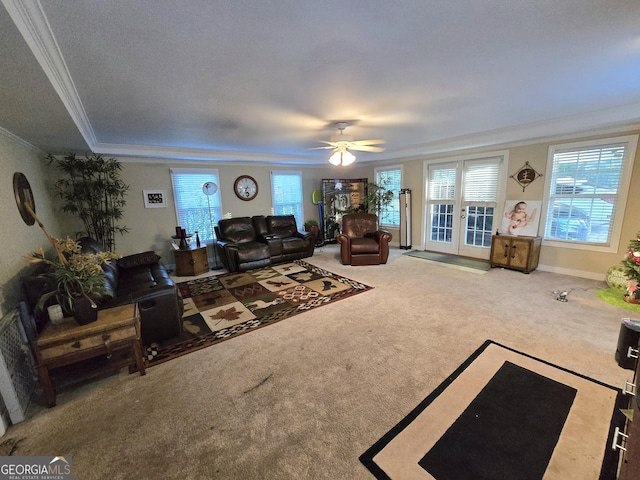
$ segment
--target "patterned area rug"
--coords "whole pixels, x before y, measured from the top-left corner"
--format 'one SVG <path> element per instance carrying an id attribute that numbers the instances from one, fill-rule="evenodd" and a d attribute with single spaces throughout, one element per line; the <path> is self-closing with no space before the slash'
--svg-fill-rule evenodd
<path id="1" fill-rule="evenodd" d="M 239 273 L 232 273 L 196 279 L 178 284 L 184 300 L 183 335 L 161 343 L 146 346 L 146 360 L 149 367 L 288 318 L 295 315 L 371 289 L 371 287 L 320 268 L 300 260 L 292 262 Z"/>

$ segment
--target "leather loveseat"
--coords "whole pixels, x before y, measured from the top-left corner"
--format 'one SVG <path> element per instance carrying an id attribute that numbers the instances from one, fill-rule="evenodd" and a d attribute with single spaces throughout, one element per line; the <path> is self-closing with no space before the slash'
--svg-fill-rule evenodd
<path id="1" fill-rule="evenodd" d="M 183 304 L 182 297 L 177 286 L 170 277 L 165 268 L 159 261 L 160 257 L 152 251 L 126 256 L 103 266 L 106 279 L 106 288 L 110 298 L 106 297 L 96 302 L 99 310 L 127 304 L 138 303 L 140 315 L 142 340 L 145 345 L 175 337 L 182 333 L 182 324 Z M 28 277 L 24 282 L 29 303 L 33 310 L 41 295 L 45 293 L 43 282 L 37 277 Z M 102 246 L 94 240 L 87 237 L 78 240 L 84 253 L 97 253 L 102 250 Z M 46 308 L 41 316 L 36 315 L 36 320 L 39 325 L 46 320 Z"/>
<path id="2" fill-rule="evenodd" d="M 315 243 L 315 238 L 310 232 L 298 231 L 294 215 L 276 215 L 274 216 L 263 216 L 243 217 L 219 220 L 216 230 L 218 239 L 217 244 L 221 252 L 224 265 L 230 272 L 243 271 L 262 267 L 274 263 L 280 263 L 312 256 L 314 251 Z"/>

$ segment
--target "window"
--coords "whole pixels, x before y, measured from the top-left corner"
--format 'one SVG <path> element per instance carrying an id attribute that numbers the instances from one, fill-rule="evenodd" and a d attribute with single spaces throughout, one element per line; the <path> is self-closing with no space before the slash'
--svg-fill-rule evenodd
<path id="1" fill-rule="evenodd" d="M 621 226 L 637 140 L 637 136 L 631 136 L 565 145 L 550 146 L 546 185 L 547 199 L 544 232 L 544 241 L 558 241 L 567 246 L 588 245 L 594 247 L 611 247 L 612 252 L 616 250 Z"/>
<path id="2" fill-rule="evenodd" d="M 218 169 L 171 169 L 171 175 L 175 200 L 177 224 L 186 230 L 189 235 L 197 231 L 201 241 L 212 241 L 214 237 L 213 228 L 222 217 L 220 189 L 211 195 L 206 195 L 203 190 L 203 185 L 207 182 L 212 182 L 219 187 Z"/>
<path id="3" fill-rule="evenodd" d="M 375 168 L 375 183 L 383 186 L 393 192 L 393 198 L 390 204 L 380 212 L 380 216 L 379 223 L 385 226 L 400 227 L 400 201 L 399 196 L 402 180 L 402 167 L 398 166 L 389 166 L 391 167 Z"/>
<path id="4" fill-rule="evenodd" d="M 301 229 L 304 223 L 303 214 L 303 205 L 302 174 L 298 171 L 271 171 L 271 184 L 273 209 L 275 215 L 294 215 L 298 226 Z"/>

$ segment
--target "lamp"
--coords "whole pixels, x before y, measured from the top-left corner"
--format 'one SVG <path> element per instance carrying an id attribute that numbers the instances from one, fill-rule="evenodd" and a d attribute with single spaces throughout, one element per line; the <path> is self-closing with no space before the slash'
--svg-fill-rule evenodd
<path id="1" fill-rule="evenodd" d="M 212 216 L 210 201 L 210 196 L 214 194 L 218 191 L 218 186 L 213 182 L 205 182 L 202 187 L 202 191 L 207 197 L 208 208 L 210 223 L 212 239 L 212 245 L 214 256 L 214 265 L 210 270 L 218 270 L 222 268 L 222 265 L 219 265 L 218 260 L 216 239 Z"/>
<path id="2" fill-rule="evenodd" d="M 343 145 L 340 145 L 332 151 L 329 161 L 332 165 L 337 166 L 341 165 L 343 166 L 347 166 L 351 164 L 355 161 L 356 157 L 352 153 L 348 151 L 347 147 Z"/>

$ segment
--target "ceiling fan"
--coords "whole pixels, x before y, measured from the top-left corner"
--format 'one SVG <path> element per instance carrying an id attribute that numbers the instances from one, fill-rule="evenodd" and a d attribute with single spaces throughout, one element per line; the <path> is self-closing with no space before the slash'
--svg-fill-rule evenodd
<path id="1" fill-rule="evenodd" d="M 355 156 L 348 150 L 353 150 L 379 153 L 385 150 L 381 147 L 375 146 L 386 143 L 382 139 L 359 140 L 354 140 L 352 136 L 344 135 L 344 131 L 348 124 L 347 122 L 338 122 L 336 125 L 340 133 L 330 137 L 330 141 L 320 141 L 328 145 L 314 148 L 315 149 L 332 149 L 332 153 L 329 162 L 335 165 L 341 165 L 345 166 L 355 162 Z"/>

